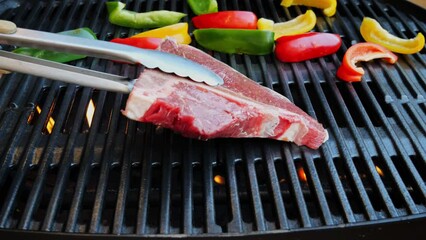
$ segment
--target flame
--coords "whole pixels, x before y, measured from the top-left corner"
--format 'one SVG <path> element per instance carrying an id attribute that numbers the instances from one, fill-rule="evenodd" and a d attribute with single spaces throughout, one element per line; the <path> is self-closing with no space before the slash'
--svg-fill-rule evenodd
<path id="1" fill-rule="evenodd" d="M 91 99 L 88 105 L 86 113 L 86 117 L 89 128 L 91 127 L 91 125 L 95 111 L 95 106 L 93 100 Z"/>
<path id="2" fill-rule="evenodd" d="M 297 171 L 298 173 L 299 179 L 304 182 L 307 182 L 307 177 L 303 168 L 301 166 L 300 169 L 299 167 Z"/>
<path id="3" fill-rule="evenodd" d="M 225 181 L 224 177 L 220 175 L 215 175 L 213 179 L 214 179 L 214 182 L 220 185 L 224 185 L 225 183 Z"/>
<path id="4" fill-rule="evenodd" d="M 377 166 L 375 166 L 375 168 L 379 175 L 383 177 L 384 175 L 383 170 Z"/>
<path id="5" fill-rule="evenodd" d="M 51 134 L 53 130 L 54 124 L 55 126 L 55 120 L 51 117 L 49 117 L 48 124 L 47 122 L 46 128 L 49 134 Z M 40 107 L 40 106 L 37 105 L 36 108 L 36 112 L 37 110 L 38 114 L 41 114 L 41 110 L 42 111 Z"/>

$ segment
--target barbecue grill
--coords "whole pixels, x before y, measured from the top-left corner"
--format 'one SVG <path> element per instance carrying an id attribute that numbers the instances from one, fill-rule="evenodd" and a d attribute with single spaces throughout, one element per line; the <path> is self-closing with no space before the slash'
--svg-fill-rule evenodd
<path id="1" fill-rule="evenodd" d="M 358 29 L 363 16 L 369 16 L 379 20 L 384 27 L 400 37 L 411 38 L 419 32 L 426 33 L 425 10 L 403 1 L 339 0 L 335 17 L 326 18 L 319 9 L 313 9 L 318 17 L 316 31 L 340 33 L 343 40 L 342 48 L 334 55 L 305 62 L 288 64 L 280 63 L 272 55 L 259 57 L 211 53 L 216 57 L 258 82 L 284 95 L 324 125 L 330 133 L 330 138 L 318 151 L 288 143 L 265 139 L 218 139 L 206 141 L 184 138 L 168 130 L 128 120 L 119 113 L 124 107 L 127 95 L 97 90 L 16 73 L 3 76 L 0 81 L 0 238 L 43 239 L 58 237 L 62 239 L 123 238 L 160 238 L 189 236 L 196 238 L 230 237 L 252 239 L 392 239 L 425 237 L 426 218 L 426 51 L 411 55 L 402 55 L 394 66 L 376 60 L 363 65 L 366 72 L 362 82 L 350 84 L 336 80 L 335 72 L 347 48 L 354 43 L 363 41 Z M 0 0 L 0 18 L 15 22 L 20 27 L 55 32 L 89 26 L 103 40 L 132 35 L 137 31 L 109 24 L 104 1 Z M 283 9 L 277 0 L 219 0 L 220 10 L 239 9 L 253 11 L 259 16 L 279 21 L 286 21 L 304 12 L 308 8 L 302 6 Z M 88 57 L 70 64 L 101 71 L 136 77 L 142 68 Z M 145 0 L 128 0 L 126 9 L 137 11 L 165 9 L 189 13 L 186 22 L 193 16 L 185 1 Z"/>

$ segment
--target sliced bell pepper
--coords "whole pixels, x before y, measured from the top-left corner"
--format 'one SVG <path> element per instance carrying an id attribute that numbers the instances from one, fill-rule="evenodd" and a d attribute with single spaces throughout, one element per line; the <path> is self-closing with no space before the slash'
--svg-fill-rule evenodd
<path id="1" fill-rule="evenodd" d="M 293 5 L 301 5 L 318 8 L 323 9 L 323 13 L 327 16 L 330 17 L 334 15 L 336 11 L 337 4 L 337 0 L 282 0 L 281 5 L 281 6 L 285 7 L 289 7 Z"/>
<path id="2" fill-rule="evenodd" d="M 163 39 L 167 37 L 171 37 L 175 39 L 177 43 L 184 44 L 190 44 L 192 40 L 191 37 L 188 32 L 188 23 L 179 23 L 175 24 L 159 28 L 147 31 L 131 36 L 131 38 L 137 38 L 146 37 L 159 38 Z"/>
<path id="3" fill-rule="evenodd" d="M 87 56 L 82 55 L 52 51 L 26 47 L 22 47 L 14 50 L 13 52 L 19 54 L 30 56 L 43 59 L 61 63 L 64 63 L 76 60 L 85 58 Z M 78 37 L 90 39 L 97 39 L 96 35 L 91 29 L 87 28 L 78 28 L 80 29 L 71 30 L 57 33 L 59 34 Z"/>
<path id="4" fill-rule="evenodd" d="M 257 26 L 258 30 L 264 30 L 273 31 L 274 21 L 269 19 L 263 18 L 259 18 L 257 22 Z"/>
<path id="5" fill-rule="evenodd" d="M 396 62 L 398 58 L 396 55 L 384 47 L 380 45 L 373 43 L 357 43 L 349 48 L 344 55 L 343 60 L 341 65 L 338 69 L 336 74 L 339 79 L 349 82 L 354 82 L 361 81 L 361 78 L 365 73 L 362 67 L 357 67 L 356 63 L 360 61 L 369 61 L 374 59 L 381 58 L 385 61 L 392 64 Z"/>
<path id="6" fill-rule="evenodd" d="M 163 40 L 160 38 L 146 37 L 142 37 L 140 38 L 116 38 L 111 40 L 111 42 L 128 45 L 140 48 L 149 49 L 157 49 Z"/>
<path id="7" fill-rule="evenodd" d="M 194 35 L 197 42 L 198 43 L 205 48 L 216 51 L 233 54 L 234 53 L 240 54 L 261 55 L 269 54 L 273 51 L 274 43 L 274 33 L 270 31 L 241 29 L 199 29 L 194 31 Z"/>
<path id="8" fill-rule="evenodd" d="M 340 48 L 342 41 L 339 35 L 330 33 L 309 32 L 309 33 L 300 34 L 296 35 L 286 36 L 281 37 L 276 40 L 275 55 L 280 61 L 287 62 L 298 62 L 310 59 L 326 56 L 336 52 Z"/>
<path id="9" fill-rule="evenodd" d="M 109 15 L 109 21 L 113 24 L 124 27 L 137 28 L 135 29 L 161 27 L 177 23 L 184 17 L 186 16 L 186 14 L 178 12 L 163 10 L 146 12 L 142 13 L 138 13 L 133 11 L 125 10 L 126 4 L 118 1 L 114 1 L 112 2 L 106 2 L 107 8 Z"/>
<path id="10" fill-rule="evenodd" d="M 220 12 L 201 15 L 192 18 L 192 21 L 195 27 L 200 29 L 207 28 L 224 28 L 245 29 L 257 29 L 257 22 L 258 18 L 253 12 L 245 11 L 220 11 Z"/>
<path id="11" fill-rule="evenodd" d="M 305 14 L 300 15 L 293 19 L 288 21 L 279 23 L 275 23 L 273 26 L 273 31 L 275 34 L 275 39 L 279 39 L 278 38 L 283 36 L 294 35 L 308 32 L 314 28 L 316 23 L 316 17 L 315 13 L 311 10 L 307 10 Z"/>
<path id="12" fill-rule="evenodd" d="M 368 17 L 364 17 L 360 27 L 361 34 L 366 41 L 378 44 L 385 47 L 393 52 L 404 54 L 412 54 L 416 53 L 420 51 L 424 48 L 425 44 L 425 38 L 423 34 L 419 32 L 416 37 L 409 39 L 403 39 L 398 37 L 391 34 L 381 26 L 379 22 L 374 19 Z"/>
<path id="13" fill-rule="evenodd" d="M 218 4 L 216 0 L 187 0 L 188 3 L 192 11 L 193 11 L 195 15 L 199 15 L 211 13 L 218 12 Z"/>

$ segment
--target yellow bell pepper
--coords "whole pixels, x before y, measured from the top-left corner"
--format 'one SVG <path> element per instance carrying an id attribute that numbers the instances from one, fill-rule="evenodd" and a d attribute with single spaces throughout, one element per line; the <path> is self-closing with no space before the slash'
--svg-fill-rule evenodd
<path id="1" fill-rule="evenodd" d="M 323 9 L 323 13 L 327 16 L 330 17 L 334 15 L 336 11 L 337 4 L 337 0 L 282 0 L 281 5 L 281 6 L 285 7 L 289 7 L 293 5 L 301 5 Z"/>
<path id="2" fill-rule="evenodd" d="M 381 26 L 376 20 L 368 17 L 364 17 L 360 27 L 360 31 L 365 41 L 375 43 L 380 45 L 388 49 L 393 52 L 404 54 L 412 54 L 416 53 L 420 51 L 424 48 L 425 44 L 425 38 L 422 33 L 418 33 L 416 37 L 409 39 L 403 39 L 393 35 L 383 28 Z"/>
<path id="3" fill-rule="evenodd" d="M 316 17 L 315 13 L 311 10 L 307 10 L 305 14 L 300 15 L 293 19 L 288 21 L 279 23 L 275 23 L 273 26 L 273 31 L 275 34 L 275 39 L 279 39 L 278 38 L 283 36 L 294 35 L 308 32 L 314 28 L 316 23 Z"/>
<path id="4" fill-rule="evenodd" d="M 257 26 L 258 30 L 266 30 L 271 31 L 273 30 L 274 22 L 275 21 L 264 18 L 259 18 L 257 22 Z"/>
<path id="5" fill-rule="evenodd" d="M 151 30 L 140 33 L 133 36 L 130 38 L 140 38 L 145 37 L 162 38 L 171 37 L 175 39 L 177 43 L 184 44 L 190 44 L 192 40 L 189 34 L 188 33 L 188 23 L 179 23 L 171 25 Z"/>

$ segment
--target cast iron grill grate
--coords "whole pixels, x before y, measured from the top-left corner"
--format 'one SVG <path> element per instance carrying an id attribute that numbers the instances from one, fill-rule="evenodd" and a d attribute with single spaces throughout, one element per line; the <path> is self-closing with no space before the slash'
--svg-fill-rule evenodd
<path id="1" fill-rule="evenodd" d="M 277 141 L 256 139 L 219 139 L 205 142 L 184 138 L 166 130 L 128 120 L 121 115 L 127 96 L 14 73 L 0 78 L 0 234 L 49 232 L 74 233 L 64 237 L 83 237 L 75 233 L 103 233 L 111 236 L 124 235 L 175 236 L 180 233 L 198 236 L 222 236 L 226 233 L 269 234 L 292 237 L 292 232 L 314 229 L 319 234 L 322 229 L 342 229 L 335 226 L 366 226 L 372 223 L 397 222 L 401 227 L 405 219 L 426 219 L 426 60 L 425 49 L 414 55 L 400 56 L 400 60 L 392 66 L 376 61 L 364 65 L 366 72 L 363 82 L 352 84 L 336 81 L 335 72 L 345 51 L 352 43 L 362 41 L 358 28 L 363 16 L 375 17 L 385 28 L 402 37 L 413 37 L 419 32 L 426 32 L 423 9 L 408 8 L 401 11 L 389 2 L 345 0 L 339 1 L 336 17 L 326 18 L 315 8 L 318 19 L 315 31 L 341 33 L 344 44 L 337 54 L 316 60 L 292 64 L 279 63 L 273 56 L 256 57 L 227 55 L 214 53 L 215 57 L 227 63 L 256 81 L 283 94 L 326 126 L 331 139 L 316 151 Z M 54 32 L 89 26 L 103 40 L 131 35 L 136 31 L 109 25 L 104 1 L 13 1 L 0 1 L 0 18 L 14 21 L 18 26 Z M 291 19 L 305 11 L 305 7 L 280 8 L 279 1 L 220 0 L 220 10 L 234 9 L 254 11 L 257 15 L 279 21 Z M 73 63 L 79 66 L 135 77 L 140 69 L 103 60 L 89 58 Z M 127 1 L 127 9 L 139 11 L 162 9 L 190 12 L 184 1 L 147 0 L 143 1 Z"/>

